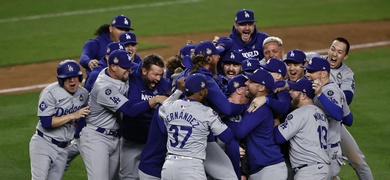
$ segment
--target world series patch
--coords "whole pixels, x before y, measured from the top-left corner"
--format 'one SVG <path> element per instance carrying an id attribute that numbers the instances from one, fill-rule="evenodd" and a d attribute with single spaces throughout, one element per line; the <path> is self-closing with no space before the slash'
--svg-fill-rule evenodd
<path id="1" fill-rule="evenodd" d="M 42 112 L 43 111 L 48 107 L 44 101 L 40 103 L 39 108 Z"/>
<path id="2" fill-rule="evenodd" d="M 81 95 L 80 94 L 79 100 L 82 101 L 84 100 L 84 97 Z"/>
<path id="3" fill-rule="evenodd" d="M 105 92 L 106 95 L 110 95 L 112 93 L 111 89 L 106 89 Z"/>
<path id="4" fill-rule="evenodd" d="M 335 93 L 331 90 L 327 92 L 328 97 L 329 96 L 333 96 L 334 94 Z"/>

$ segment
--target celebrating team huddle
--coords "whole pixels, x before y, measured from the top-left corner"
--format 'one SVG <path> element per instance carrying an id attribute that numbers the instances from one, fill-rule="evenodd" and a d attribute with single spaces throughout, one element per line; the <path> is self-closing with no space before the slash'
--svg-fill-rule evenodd
<path id="1" fill-rule="evenodd" d="M 231 34 L 225 37 L 217 37 L 197 43 L 190 41 L 181 48 L 178 54 L 165 60 L 157 54 L 149 54 L 142 59 L 137 53 L 138 42 L 131 26 L 131 20 L 123 15 L 115 16 L 109 24 L 103 24 L 95 33 L 97 37 L 89 40 L 83 46 L 80 64 L 87 72 L 85 84 L 81 85 L 83 77 L 79 64 L 73 60 L 63 60 L 57 67 L 57 81 L 46 87 L 40 94 L 37 115 L 39 120 L 30 142 L 31 179 L 61 179 L 74 158 L 81 154 L 89 180 L 134 179 L 148 180 L 209 179 L 238 179 L 243 180 L 278 179 L 339 179 L 338 175 L 345 160 L 355 170 L 359 179 L 373 179 L 373 175 L 353 137 L 345 127 L 353 125 L 353 114 L 349 107 L 353 100 L 355 84 L 353 71 L 343 62 L 348 58 L 350 44 L 344 37 L 334 38 L 325 56 L 312 52 L 306 53 L 298 49 L 289 50 L 285 56 L 282 39 L 257 30 L 253 11 L 244 9 L 236 13 Z"/>

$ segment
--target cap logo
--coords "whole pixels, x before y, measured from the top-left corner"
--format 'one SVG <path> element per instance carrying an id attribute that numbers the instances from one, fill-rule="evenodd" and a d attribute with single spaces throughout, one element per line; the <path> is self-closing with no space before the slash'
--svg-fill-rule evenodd
<path id="1" fill-rule="evenodd" d="M 73 72 L 73 67 L 69 65 L 68 66 L 68 70 L 69 72 Z"/>
<path id="2" fill-rule="evenodd" d="M 293 51 L 291 51 L 290 56 L 290 57 L 294 57 L 295 55 Z"/>
<path id="3" fill-rule="evenodd" d="M 114 19 L 112 22 L 112 24 L 116 24 L 116 20 Z"/>
<path id="4" fill-rule="evenodd" d="M 124 18 L 124 24 L 128 25 L 129 23 L 127 20 L 127 18 Z"/>
<path id="5" fill-rule="evenodd" d="M 231 52 L 230 58 L 233 59 L 235 59 L 235 56 L 233 52 Z"/>
<path id="6" fill-rule="evenodd" d="M 106 53 L 109 53 L 111 51 L 109 47 L 108 46 Z"/>
<path id="7" fill-rule="evenodd" d="M 119 49 L 123 49 L 122 50 L 124 49 L 122 45 L 120 43 L 119 45 Z"/>
<path id="8" fill-rule="evenodd" d="M 306 89 L 301 90 L 305 93 L 306 93 Z"/>
<path id="9" fill-rule="evenodd" d="M 210 48 L 206 48 L 206 54 L 209 55 L 213 52 L 212 51 Z"/>
<path id="10" fill-rule="evenodd" d="M 245 18 L 250 18 L 250 15 L 245 11 L 244 10 Z"/>
<path id="11" fill-rule="evenodd" d="M 265 81 L 260 82 L 264 85 L 266 84 Z"/>
<path id="12" fill-rule="evenodd" d="M 205 82 L 203 81 L 201 81 L 201 87 L 204 88 L 205 86 Z"/>
<path id="13" fill-rule="evenodd" d="M 117 57 L 115 57 L 113 61 L 115 63 L 113 64 L 118 64 L 119 61 Z"/>
<path id="14" fill-rule="evenodd" d="M 126 34 L 126 39 L 131 39 L 131 36 L 128 34 Z"/>
<path id="15" fill-rule="evenodd" d="M 129 54 L 127 54 L 128 60 L 131 61 L 131 58 Z"/>
<path id="16" fill-rule="evenodd" d="M 236 88 L 238 88 L 240 84 L 238 83 L 240 82 L 234 81 L 233 83 L 233 87 Z"/>
<path id="17" fill-rule="evenodd" d="M 312 64 L 312 60 L 310 60 L 309 62 L 310 66 Z"/>
<path id="18" fill-rule="evenodd" d="M 249 62 L 251 61 L 247 61 L 247 66 L 250 67 L 253 65 Z"/>

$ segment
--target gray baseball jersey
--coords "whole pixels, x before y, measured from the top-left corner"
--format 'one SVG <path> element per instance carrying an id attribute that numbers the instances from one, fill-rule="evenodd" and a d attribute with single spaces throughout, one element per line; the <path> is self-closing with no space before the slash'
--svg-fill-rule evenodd
<path id="1" fill-rule="evenodd" d="M 292 168 L 296 168 L 306 164 L 321 163 L 325 164 L 329 164 L 330 162 L 327 151 L 326 150 L 327 146 L 328 130 L 328 122 L 326 116 L 322 110 L 318 107 L 313 105 L 305 105 L 289 113 L 286 118 L 286 121 L 278 126 L 278 130 L 286 140 L 289 140 L 290 144 L 290 148 L 289 152 Z"/>
<path id="2" fill-rule="evenodd" d="M 30 149 L 29 147 L 31 165 L 32 179 L 62 179 L 67 159 L 67 152 L 66 148 L 69 147 L 69 141 L 73 139 L 75 128 L 75 121 L 73 120 L 61 126 L 49 129 L 44 129 L 40 120 L 36 127 L 37 133 L 32 136 L 30 143 Z M 77 91 L 73 94 L 68 93 L 68 92 L 56 82 L 49 85 L 44 89 L 42 91 L 39 97 L 37 116 L 45 116 L 49 117 L 53 116 L 60 117 L 77 111 L 81 108 L 87 105 L 88 97 L 88 91 L 83 88 L 84 87 L 79 86 Z"/>
<path id="3" fill-rule="evenodd" d="M 46 87 L 41 93 L 39 99 L 39 104 L 38 109 L 37 116 L 54 116 L 58 117 L 72 113 L 76 112 L 81 108 L 86 106 L 88 101 L 88 91 L 79 85 L 78 90 L 73 94 L 73 95 L 69 93 L 62 87 L 56 82 Z M 75 129 L 75 121 L 70 121 L 62 126 L 51 129 L 44 129 L 40 121 L 38 121 L 36 128 L 46 135 L 59 141 L 72 141 Z"/>
<path id="4" fill-rule="evenodd" d="M 345 90 L 352 91 L 350 92 L 354 93 L 355 86 L 354 75 L 353 71 L 344 63 L 342 63 L 342 65 L 337 69 L 331 69 L 330 72 L 331 76 L 331 81 L 336 83 L 343 91 Z"/>
<path id="5" fill-rule="evenodd" d="M 344 92 L 334 83 L 332 82 L 327 84 L 322 87 L 322 93 L 326 95 L 329 99 L 343 109 L 343 116 L 347 116 L 350 112 L 350 110 L 345 97 Z M 324 111 L 328 119 L 329 125 L 329 132 L 328 130 L 329 136 L 328 143 L 329 145 L 339 143 L 340 141 L 340 130 L 342 121 L 337 121 L 331 117 L 327 111 L 326 112 L 324 108 L 320 101 L 315 97 L 314 100 L 315 105 L 316 105 Z"/>
<path id="6" fill-rule="evenodd" d="M 216 136 L 223 132 L 227 127 L 221 120 L 217 113 L 210 108 L 196 101 L 191 101 L 187 99 L 184 100 L 180 99 L 180 100 L 164 102 L 159 111 L 159 116 L 163 119 L 167 129 L 168 134 L 167 149 L 169 154 L 191 157 L 204 160 L 207 156 L 205 151 L 207 143 L 207 137 L 211 131 Z"/>
<path id="7" fill-rule="evenodd" d="M 90 124 L 94 126 L 103 128 L 111 130 L 119 130 L 119 125 L 117 121 L 120 120 L 122 115 L 121 112 L 117 111 L 124 103 L 129 100 L 125 96 L 128 90 L 128 82 L 122 82 L 121 80 L 117 80 L 110 77 L 106 74 L 106 68 L 101 71 L 98 77 L 90 94 L 90 98 L 89 105 L 91 111 L 90 115 L 86 119 L 87 125 Z"/>

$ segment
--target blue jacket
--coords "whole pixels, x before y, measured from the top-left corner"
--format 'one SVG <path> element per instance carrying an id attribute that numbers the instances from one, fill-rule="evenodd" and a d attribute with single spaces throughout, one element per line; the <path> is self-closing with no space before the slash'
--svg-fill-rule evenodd
<path id="1" fill-rule="evenodd" d="M 148 88 L 143 81 L 142 76 L 142 61 L 138 68 L 129 75 L 129 88 L 127 96 L 131 105 L 128 109 L 137 109 L 137 113 L 135 113 L 130 117 L 125 115 L 121 124 L 122 137 L 128 140 L 136 142 L 141 144 L 145 144 L 147 140 L 149 129 L 153 114 L 155 110 L 149 106 L 148 100 L 158 95 L 165 95 L 170 93 L 170 84 L 165 80 L 167 79 L 162 78 L 155 88 L 151 89 Z"/>

